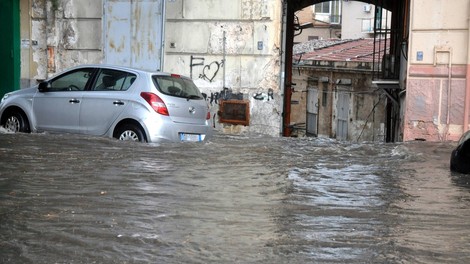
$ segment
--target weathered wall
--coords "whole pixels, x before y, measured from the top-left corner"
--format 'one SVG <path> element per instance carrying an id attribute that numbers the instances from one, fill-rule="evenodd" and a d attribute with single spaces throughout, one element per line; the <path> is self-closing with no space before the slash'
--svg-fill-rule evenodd
<path id="1" fill-rule="evenodd" d="M 457 140 L 464 130 L 469 129 L 463 127 L 464 119 L 468 120 L 469 116 L 464 116 L 465 106 L 469 101 L 465 102 L 465 94 L 470 85 L 468 81 L 470 57 L 469 34 L 470 0 L 456 0 L 451 2 L 444 0 L 411 0 L 411 15 L 408 64 L 405 121 L 404 128 L 404 140 L 424 139 L 432 141 L 445 140 Z"/>
<path id="2" fill-rule="evenodd" d="M 318 100 L 318 136 L 336 138 L 337 123 L 338 93 L 340 89 L 349 94 L 349 114 L 347 140 L 354 141 L 384 141 L 385 117 L 385 95 L 372 87 L 372 73 L 364 71 L 353 71 L 325 68 L 326 69 L 307 67 L 298 69 L 294 67 L 293 76 L 293 82 L 296 84 L 292 99 L 300 103 L 292 106 L 291 122 L 296 123 L 306 123 L 306 101 L 307 97 L 306 90 L 310 87 L 318 89 L 319 93 Z"/>
<path id="3" fill-rule="evenodd" d="M 26 37 L 21 43 L 25 46 L 22 50 L 25 55 L 25 60 L 29 59 L 28 68 L 23 67 L 24 72 L 27 70 L 31 80 L 44 79 L 56 73 L 65 69 L 79 64 L 90 63 L 99 63 L 102 59 L 102 45 L 101 41 L 102 33 L 102 1 L 90 0 L 58 0 L 56 6 L 53 1 L 45 0 L 32 0 L 30 14 L 30 19 L 24 19 L 24 21 L 31 20 L 31 34 L 28 40 Z M 29 2 L 26 0 L 20 0 L 23 2 Z"/>
<path id="4" fill-rule="evenodd" d="M 260 133 L 278 136 L 280 132 L 281 121 L 282 101 L 280 88 L 282 13 L 280 1 L 272 0 L 257 1 L 253 0 L 219 1 L 208 0 L 202 1 L 173 0 L 166 3 L 166 25 L 164 71 L 184 74 L 191 77 L 204 93 L 213 98 L 222 92 L 225 87 L 235 94 L 242 93 L 244 99 L 249 101 L 251 114 L 249 126 L 231 125 L 215 123 L 215 127 L 220 130 L 232 133 L 249 132 Z M 218 106 L 215 100 L 208 100 L 211 104 L 211 113 L 216 114 L 218 110 Z M 273 91 L 273 97 L 268 101 L 269 89 Z"/>
<path id="5" fill-rule="evenodd" d="M 219 130 L 231 133 L 253 132 L 276 136 L 280 135 L 282 105 L 281 76 L 282 2 L 275 0 L 264 0 L 260 1 L 250 0 L 225 1 L 203 0 L 199 1 L 177 0 L 167 0 L 166 5 L 165 35 L 164 39 L 165 47 L 162 70 L 190 76 L 207 96 L 214 119 L 214 126 Z M 39 79 L 43 79 L 72 66 L 88 63 L 100 63 L 105 60 L 103 36 L 107 36 L 103 25 L 106 21 L 106 12 L 103 7 L 109 0 L 31 0 L 30 17 L 25 18 L 31 22 L 31 35 L 24 37 L 24 58 L 29 64 L 24 70 L 24 76 L 34 82 Z M 217 117 L 219 96 L 224 89 L 234 94 L 240 94 L 250 105 L 250 126 L 220 124 Z"/>

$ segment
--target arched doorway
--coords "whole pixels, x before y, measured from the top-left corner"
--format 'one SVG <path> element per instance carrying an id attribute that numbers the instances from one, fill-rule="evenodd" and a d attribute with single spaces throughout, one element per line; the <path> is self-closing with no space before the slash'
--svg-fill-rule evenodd
<path id="1" fill-rule="evenodd" d="M 389 31 L 384 34 L 383 30 L 374 32 L 374 36 L 384 35 L 388 38 L 387 42 L 389 46 L 387 53 L 379 54 L 381 62 L 386 61 L 390 63 L 377 69 L 373 69 L 375 82 L 379 89 L 383 89 L 388 98 L 387 103 L 387 116 L 385 141 L 392 142 L 397 140 L 400 128 L 400 92 L 404 87 L 404 83 L 400 76 L 406 64 L 400 63 L 407 45 L 407 40 L 409 9 L 408 11 L 409 0 L 401 0 L 397 1 L 389 0 L 365 0 L 360 2 L 371 4 L 380 7 L 385 9 L 391 11 L 392 15 L 390 22 L 391 25 Z M 283 91 L 284 96 L 283 109 L 282 136 L 291 136 L 292 131 L 291 120 L 291 104 L 293 85 L 292 81 L 293 59 L 293 44 L 295 25 L 295 12 L 312 5 L 329 1 L 321 0 L 289 0 L 284 3 L 284 17 L 286 28 L 284 36 L 285 46 L 284 60 L 285 64 Z M 375 13 L 376 17 L 381 14 Z"/>

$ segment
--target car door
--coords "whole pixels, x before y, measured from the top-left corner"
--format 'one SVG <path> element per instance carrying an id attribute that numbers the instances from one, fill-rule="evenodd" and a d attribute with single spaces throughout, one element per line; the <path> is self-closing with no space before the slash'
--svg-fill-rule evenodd
<path id="1" fill-rule="evenodd" d="M 81 105 L 79 121 L 80 126 L 82 129 L 82 133 L 94 135 L 104 135 L 109 129 L 118 116 L 128 107 L 129 99 L 130 94 L 128 90 L 131 86 L 136 78 L 136 74 L 125 71 L 110 69 L 102 69 L 98 74 L 95 82 L 90 90 L 83 94 Z"/>
<path id="2" fill-rule="evenodd" d="M 49 81 L 46 89 L 35 94 L 32 102 L 34 117 L 36 121 L 36 126 L 39 131 L 51 131 L 75 133 L 80 133 L 79 122 L 79 118 L 82 96 L 89 82 L 91 81 L 94 69 L 92 68 L 81 68 L 67 72 L 56 77 Z"/>

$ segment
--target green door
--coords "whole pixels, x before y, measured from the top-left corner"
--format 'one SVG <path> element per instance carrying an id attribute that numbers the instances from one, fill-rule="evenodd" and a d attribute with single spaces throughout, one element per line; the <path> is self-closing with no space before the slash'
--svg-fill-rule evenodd
<path id="1" fill-rule="evenodd" d="M 20 49 L 19 8 L 19 0 L 0 0 L 0 34 L 1 38 L 0 45 L 0 98 L 6 93 L 20 88 Z"/>

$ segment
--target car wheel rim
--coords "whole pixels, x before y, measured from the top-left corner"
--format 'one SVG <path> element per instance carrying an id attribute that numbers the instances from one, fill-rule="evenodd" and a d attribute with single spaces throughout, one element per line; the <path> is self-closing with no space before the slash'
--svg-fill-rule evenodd
<path id="1" fill-rule="evenodd" d="M 8 118 L 5 124 L 5 129 L 12 132 L 18 132 L 20 129 L 20 122 L 18 118 L 14 116 L 12 116 Z"/>
<path id="2" fill-rule="evenodd" d="M 120 135 L 119 140 L 128 141 L 139 141 L 138 135 L 133 131 L 129 130 L 126 130 Z"/>

